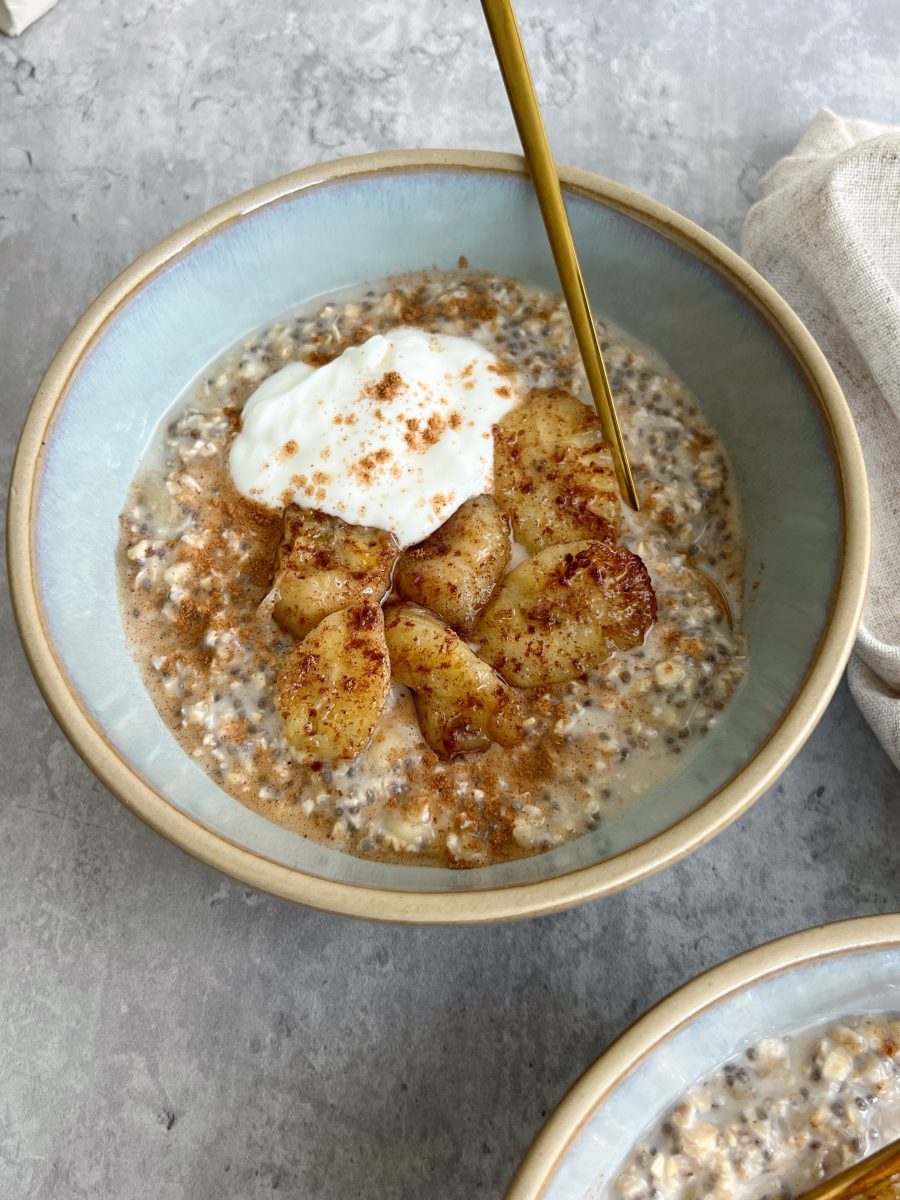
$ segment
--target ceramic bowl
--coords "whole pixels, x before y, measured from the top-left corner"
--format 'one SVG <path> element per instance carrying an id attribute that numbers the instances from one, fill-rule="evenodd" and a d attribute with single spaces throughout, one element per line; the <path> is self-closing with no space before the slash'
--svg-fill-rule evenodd
<path id="1" fill-rule="evenodd" d="M 626 1162 L 634 1145 L 688 1087 L 764 1036 L 783 1034 L 854 1014 L 877 1014 L 900 1009 L 900 914 L 841 922 L 789 936 L 739 956 L 702 975 L 672 994 L 623 1034 L 581 1077 L 546 1123 L 512 1182 L 505 1200 L 596 1200 Z"/>
<path id="2" fill-rule="evenodd" d="M 366 862 L 305 840 L 255 815 L 220 790 L 181 749 L 155 710 L 127 646 L 118 610 L 114 564 L 118 512 L 154 430 L 211 360 L 249 333 L 306 300 L 396 272 L 455 265 L 462 254 L 472 266 L 553 288 L 553 267 L 529 182 L 518 157 L 461 151 L 418 151 L 375 155 L 313 167 L 256 188 L 199 218 L 138 259 L 94 303 L 69 335 L 40 386 L 25 428 L 14 469 L 7 529 L 14 608 L 34 673 L 58 721 L 95 773 L 131 810 L 180 847 L 253 887 L 333 911 L 381 919 L 450 922 L 508 919 L 564 907 L 624 886 L 688 853 L 728 824 L 774 780 L 810 733 L 836 686 L 854 637 L 862 600 L 868 553 L 868 512 L 863 463 L 848 409 L 822 354 L 789 307 L 743 261 L 709 235 L 663 206 L 613 183 L 571 168 L 561 172 L 590 293 L 598 310 L 659 352 L 694 391 L 727 445 L 742 493 L 747 534 L 749 677 L 702 750 L 675 779 L 596 832 L 531 860 L 464 872 Z"/>

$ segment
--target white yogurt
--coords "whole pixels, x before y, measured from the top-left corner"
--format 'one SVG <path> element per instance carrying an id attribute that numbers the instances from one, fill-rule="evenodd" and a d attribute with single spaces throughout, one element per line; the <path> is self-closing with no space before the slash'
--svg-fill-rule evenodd
<path id="1" fill-rule="evenodd" d="M 413 328 L 400 328 L 372 337 L 320 368 L 292 362 L 270 377 L 250 396 L 243 413 L 242 430 L 231 445 L 230 470 L 236 487 L 244 495 L 275 509 L 292 502 L 343 518 L 347 523 L 372 526 L 393 532 L 401 546 L 413 545 L 435 531 L 465 500 L 491 490 L 493 467 L 492 425 L 519 402 L 519 391 L 491 352 L 470 338 L 427 333 Z"/>

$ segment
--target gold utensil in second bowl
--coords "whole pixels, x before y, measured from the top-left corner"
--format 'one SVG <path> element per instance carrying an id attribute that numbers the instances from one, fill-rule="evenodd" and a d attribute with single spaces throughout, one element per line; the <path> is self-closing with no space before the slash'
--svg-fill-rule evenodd
<path id="1" fill-rule="evenodd" d="M 889 1143 L 876 1152 L 800 1196 L 798 1200 L 896 1200 L 900 1195 L 900 1138 Z"/>

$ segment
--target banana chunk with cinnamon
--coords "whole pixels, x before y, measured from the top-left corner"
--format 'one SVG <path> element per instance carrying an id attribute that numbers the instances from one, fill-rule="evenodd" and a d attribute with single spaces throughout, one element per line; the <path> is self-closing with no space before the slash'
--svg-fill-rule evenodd
<path id="1" fill-rule="evenodd" d="M 392 533 L 373 528 L 350 525 L 339 518 L 319 511 L 291 505 L 285 510 L 283 538 L 276 556 L 274 583 L 276 598 L 272 611 L 277 622 L 295 637 L 304 638 L 325 616 L 353 605 L 381 602 L 389 589 L 391 572 L 400 550 Z"/>
<path id="2" fill-rule="evenodd" d="M 596 412 L 570 394 L 558 389 L 536 390 L 494 426 L 494 494 L 501 508 L 511 517 L 516 538 L 532 553 L 554 545 L 585 539 L 615 541 L 622 517 L 611 451 L 604 439 Z"/>
<path id="3" fill-rule="evenodd" d="M 503 579 L 473 628 L 472 637 L 480 653 L 508 682 L 524 688 L 543 687 L 577 678 L 601 664 L 614 650 L 627 650 L 640 644 L 656 619 L 656 597 L 646 568 L 640 558 L 623 547 L 599 541 L 584 540 L 548 548 L 513 570 Z"/>
<path id="4" fill-rule="evenodd" d="M 285 724 L 286 737 L 293 748 L 311 760 L 354 759 L 368 744 L 386 704 L 390 686 L 390 667 L 381 606 L 376 603 L 365 603 L 329 614 L 300 642 L 296 643 L 286 656 L 277 679 L 276 702 Z"/>
<path id="5" fill-rule="evenodd" d="M 516 694 L 454 631 L 432 614 L 416 606 L 403 604 L 388 606 L 385 611 L 385 633 L 394 679 L 412 689 L 421 732 L 430 747 L 445 759 L 467 751 L 485 750 L 493 741 L 508 747 L 518 743 L 523 735 L 522 716 Z"/>
<path id="6" fill-rule="evenodd" d="M 400 596 L 430 609 L 455 629 L 466 628 L 489 599 L 510 558 L 510 523 L 491 496 L 481 495 L 468 500 L 442 525 L 424 541 L 404 551 L 399 558 L 394 576 L 394 587 Z"/>

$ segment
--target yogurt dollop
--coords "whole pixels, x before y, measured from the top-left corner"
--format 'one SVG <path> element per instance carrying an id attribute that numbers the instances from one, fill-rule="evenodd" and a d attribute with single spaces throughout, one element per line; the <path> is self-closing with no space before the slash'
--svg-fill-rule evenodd
<path id="1" fill-rule="evenodd" d="M 246 403 L 241 430 L 231 446 L 230 469 L 235 485 L 243 495 L 276 509 L 292 502 L 335 515 L 352 524 L 373 526 L 393 532 L 401 546 L 413 545 L 435 531 L 465 500 L 491 490 L 493 470 L 493 424 L 518 403 L 520 394 L 495 355 L 475 340 L 400 327 L 349 349 L 324 367 L 292 362 L 263 382 Z"/>

